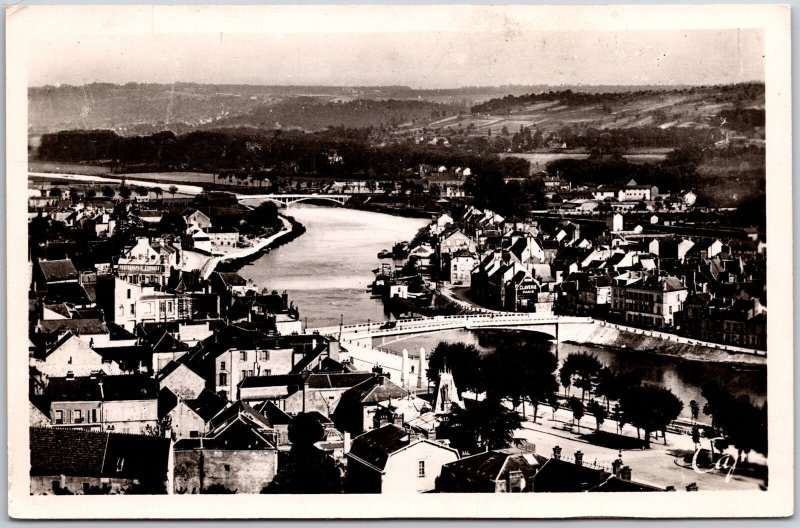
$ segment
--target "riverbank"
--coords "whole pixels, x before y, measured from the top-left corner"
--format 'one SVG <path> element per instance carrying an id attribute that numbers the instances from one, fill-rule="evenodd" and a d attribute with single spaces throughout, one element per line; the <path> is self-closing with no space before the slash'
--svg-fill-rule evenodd
<path id="1" fill-rule="evenodd" d="M 622 327 L 601 321 L 596 321 L 592 324 L 580 327 L 569 325 L 569 333 L 562 342 L 577 345 L 590 345 L 638 354 L 643 353 L 671 357 L 677 360 L 698 361 L 713 363 L 725 363 L 734 366 L 738 365 L 748 368 L 766 368 L 767 360 L 765 351 L 738 351 L 731 347 L 684 338 L 680 336 L 652 331 Z"/>
<path id="2" fill-rule="evenodd" d="M 238 271 L 243 266 L 258 259 L 265 253 L 302 235 L 305 231 L 304 226 L 292 218 L 281 215 L 280 218 L 283 224 L 282 229 L 269 237 L 261 239 L 253 246 L 210 258 L 202 267 L 200 271 L 203 277 L 207 278 L 215 271 Z"/>
<path id="3" fill-rule="evenodd" d="M 247 265 L 249 265 L 256 261 L 269 251 L 273 250 L 298 238 L 306 232 L 306 228 L 299 222 L 290 216 L 281 215 L 281 219 L 284 223 L 284 229 L 269 239 L 269 243 L 262 245 L 259 250 L 246 255 L 236 256 L 232 257 L 228 256 L 218 263 L 215 269 L 218 271 L 229 272 L 237 272 Z"/>

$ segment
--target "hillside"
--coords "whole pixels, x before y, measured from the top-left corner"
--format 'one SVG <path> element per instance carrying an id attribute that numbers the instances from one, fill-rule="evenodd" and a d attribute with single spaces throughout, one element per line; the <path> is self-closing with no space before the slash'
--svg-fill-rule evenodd
<path id="1" fill-rule="evenodd" d="M 722 138 L 725 130 L 757 139 L 764 139 L 764 84 L 752 83 L 739 85 L 664 89 L 631 89 L 627 92 L 601 92 L 563 90 L 537 92 L 520 96 L 508 95 L 473 106 L 468 114 L 430 120 L 405 127 L 403 132 L 410 136 L 430 134 L 463 137 L 484 137 L 504 150 L 518 148 L 512 136 L 527 129 L 531 137 L 522 148 L 590 148 L 601 135 L 623 139 L 623 148 L 653 147 L 670 147 L 683 141 L 713 142 Z"/>

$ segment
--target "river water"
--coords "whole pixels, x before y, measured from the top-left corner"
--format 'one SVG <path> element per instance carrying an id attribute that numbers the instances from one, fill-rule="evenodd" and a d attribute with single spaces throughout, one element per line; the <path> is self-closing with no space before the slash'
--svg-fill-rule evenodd
<path id="1" fill-rule="evenodd" d="M 375 277 L 372 270 L 381 265 L 376 253 L 384 249 L 390 249 L 395 242 L 412 239 L 418 230 L 429 222 L 425 219 L 397 217 L 378 213 L 341 208 L 301 204 L 291 205 L 285 212 L 306 227 L 306 233 L 291 242 L 273 250 L 240 270 L 240 275 L 255 282 L 259 287 L 288 292 L 290 301 L 296 304 L 308 327 L 338 325 L 341 319 L 347 324 L 388 319 L 380 299 L 372 299 L 366 290 Z"/>
<path id="2" fill-rule="evenodd" d="M 381 249 L 388 249 L 397 241 L 411 239 L 419 228 L 427 224 L 427 220 L 396 217 L 384 214 L 340 208 L 299 204 L 290 207 L 287 212 L 306 227 L 306 234 L 241 268 L 240 274 L 263 288 L 286 290 L 309 327 L 337 325 L 342 317 L 345 324 L 388 319 L 380 300 L 372 299 L 366 290 L 374 277 L 372 270 L 381 264 L 376 255 Z M 609 367 L 618 371 L 641 369 L 646 382 L 667 386 L 684 402 L 684 416 L 689 418 L 689 402 L 693 399 L 704 404 L 699 388 L 708 380 L 717 380 L 736 394 L 745 394 L 760 404 L 766 399 L 766 369 L 743 371 L 724 364 L 684 361 L 627 350 L 616 350 L 588 345 L 576 345 L 560 343 L 557 351 L 561 359 L 571 352 L 586 351 L 594 354 Z M 376 339 L 374 344 L 399 351 L 406 347 L 414 356 L 421 346 L 429 352 L 441 341 L 474 343 L 483 352 L 493 351 L 492 333 L 456 330 L 414 336 L 386 342 Z M 554 343 L 550 348 L 556 352 Z"/>

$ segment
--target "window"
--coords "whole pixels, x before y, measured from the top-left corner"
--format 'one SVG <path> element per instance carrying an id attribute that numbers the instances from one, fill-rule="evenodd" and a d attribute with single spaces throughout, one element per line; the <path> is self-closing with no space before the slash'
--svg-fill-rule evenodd
<path id="1" fill-rule="evenodd" d="M 419 462 L 418 460 L 418 477 L 425 477 L 425 462 L 424 460 L 420 460 Z"/>
<path id="2" fill-rule="evenodd" d="M 90 423 L 96 423 L 98 422 L 97 415 L 97 409 L 92 409 L 87 412 L 87 421 Z"/>
<path id="3" fill-rule="evenodd" d="M 224 468 L 226 472 L 230 472 L 231 468 L 232 467 L 228 464 L 224 464 Z"/>
<path id="4" fill-rule="evenodd" d="M 242 370 L 241 373 L 241 379 L 245 379 L 247 376 L 247 370 Z"/>
<path id="5" fill-rule="evenodd" d="M 225 371 L 226 369 L 226 362 L 224 361 L 223 360 L 220 364 L 220 369 L 221 371 Z"/>
<path id="6" fill-rule="evenodd" d="M 253 370 L 247 370 L 247 376 L 253 376 L 254 372 Z"/>
<path id="7" fill-rule="evenodd" d="M 167 311 L 171 313 L 173 310 L 173 304 L 171 301 L 167 303 Z"/>
<path id="8" fill-rule="evenodd" d="M 131 304 L 130 307 L 130 315 L 135 315 L 135 304 Z"/>
<path id="9" fill-rule="evenodd" d="M 127 289 L 127 298 L 130 299 L 131 297 L 131 289 Z"/>
<path id="10" fill-rule="evenodd" d="M 269 353 L 267 350 L 263 350 L 258 352 L 259 356 L 259 360 L 265 361 L 269 360 Z"/>
<path id="11" fill-rule="evenodd" d="M 243 351 L 245 350 L 241 351 L 240 352 L 240 360 L 243 361 L 247 361 L 247 351 Z"/>
<path id="12" fill-rule="evenodd" d="M 266 376 L 272 376 L 271 371 L 270 369 L 266 369 L 263 371 L 263 375 Z"/>
<path id="13" fill-rule="evenodd" d="M 55 410 L 55 423 L 58 424 L 63 424 L 64 422 L 64 414 L 63 410 Z"/>
<path id="14" fill-rule="evenodd" d="M 193 430 L 191 431 L 190 432 L 190 438 L 197 438 L 200 436 L 199 431 Z"/>
<path id="15" fill-rule="evenodd" d="M 227 385 L 227 374 L 225 373 L 220 373 L 219 376 L 219 385 Z"/>
<path id="16" fill-rule="evenodd" d="M 78 409 L 74 410 L 73 411 L 73 423 L 82 423 L 83 421 L 83 415 L 82 410 Z"/>

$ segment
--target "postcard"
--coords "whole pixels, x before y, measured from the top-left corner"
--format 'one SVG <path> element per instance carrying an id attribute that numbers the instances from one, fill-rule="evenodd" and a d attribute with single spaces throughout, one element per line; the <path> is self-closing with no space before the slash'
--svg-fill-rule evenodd
<path id="1" fill-rule="evenodd" d="M 790 25 L 787 5 L 614 6 L 478 5 L 160 6 L 16 6 L 7 9 L 7 168 L 9 514 L 15 518 L 89 519 L 102 518 L 620 518 L 778 517 L 793 515 L 793 360 Z"/>

